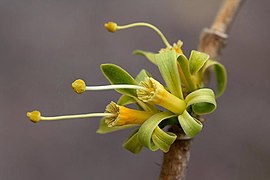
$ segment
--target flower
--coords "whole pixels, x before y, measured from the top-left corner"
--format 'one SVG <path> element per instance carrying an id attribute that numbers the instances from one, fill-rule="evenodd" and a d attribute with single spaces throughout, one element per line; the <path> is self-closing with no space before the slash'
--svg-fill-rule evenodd
<path id="1" fill-rule="evenodd" d="M 98 133 L 103 134 L 119 130 L 133 127 L 137 127 L 130 137 L 124 142 L 124 147 L 128 150 L 134 153 L 139 153 L 142 148 L 145 147 L 153 151 L 160 149 L 164 152 L 168 152 L 171 145 L 177 137 L 174 133 L 165 132 L 162 128 L 168 125 L 176 125 L 182 128 L 186 135 L 190 137 L 196 136 L 202 129 L 203 125 L 197 118 L 198 116 L 211 113 L 216 109 L 216 97 L 214 91 L 209 88 L 205 88 L 203 81 L 205 71 L 209 68 L 213 68 L 216 75 L 217 83 L 217 96 L 219 96 L 224 92 L 226 85 L 226 72 L 224 66 L 217 62 L 209 59 L 208 54 L 193 50 L 188 60 L 182 50 L 183 41 L 178 41 L 171 45 L 161 31 L 151 24 L 142 22 L 134 23 L 121 26 L 114 22 L 108 22 L 103 26 L 110 32 L 136 27 L 148 27 L 155 31 L 161 38 L 166 47 L 160 49 L 159 53 L 155 53 L 138 50 L 134 53 L 143 55 L 154 64 L 158 67 L 165 84 L 163 85 L 157 80 L 152 77 L 146 70 L 141 70 L 135 79 L 126 71 L 117 65 L 111 64 L 101 64 L 101 71 L 111 84 L 110 85 L 88 86 L 83 79 L 76 79 L 71 85 L 75 93 L 81 94 L 87 91 L 114 90 L 122 94 L 117 103 L 111 101 L 106 107 L 104 112 L 73 115 L 49 116 L 42 116 L 40 111 L 35 110 L 26 114 L 32 122 L 47 121 L 101 117 Z M 138 109 L 127 107 L 131 104 L 137 105 Z"/>

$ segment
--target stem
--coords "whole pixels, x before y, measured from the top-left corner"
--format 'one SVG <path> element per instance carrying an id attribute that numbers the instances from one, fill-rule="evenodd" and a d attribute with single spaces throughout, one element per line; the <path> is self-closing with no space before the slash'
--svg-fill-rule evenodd
<path id="1" fill-rule="evenodd" d="M 206 29 L 202 32 L 198 48 L 200 51 L 205 52 L 210 55 L 211 58 L 217 59 L 219 56 L 221 51 L 225 46 L 225 41 L 227 38 L 227 32 L 239 9 L 244 0 L 226 0 L 225 2 L 219 11 L 210 29 Z M 171 147 L 169 152 L 164 154 L 162 167 L 160 175 L 160 180 L 186 180 L 186 171 L 188 164 L 190 153 L 191 144 L 191 140 L 181 140 L 179 137 L 175 142 Z M 178 130 L 177 136 L 182 138 L 184 134 L 183 131 Z M 174 127 L 168 130 L 174 132 L 176 131 Z"/>
<path id="2" fill-rule="evenodd" d="M 206 53 L 209 54 L 212 59 L 218 59 L 220 55 L 221 51 L 225 46 L 225 42 L 228 37 L 227 32 L 231 25 L 241 5 L 244 1 L 245 0 L 226 0 L 224 4 L 218 13 L 210 29 L 209 28 L 205 28 L 202 33 L 200 39 L 198 50 Z"/>
<path id="3" fill-rule="evenodd" d="M 176 134 L 178 138 L 176 140 L 172 145 L 169 152 L 164 154 L 163 162 L 161 171 L 160 175 L 160 179 L 163 180 L 184 180 L 186 176 L 186 172 L 189 160 L 190 154 L 191 143 L 191 139 L 185 139 L 185 134 L 179 127 L 173 126 L 168 130 Z"/>

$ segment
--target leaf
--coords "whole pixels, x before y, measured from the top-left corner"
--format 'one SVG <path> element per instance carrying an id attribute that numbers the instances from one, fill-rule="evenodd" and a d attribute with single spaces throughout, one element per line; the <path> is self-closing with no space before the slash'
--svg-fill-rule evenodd
<path id="1" fill-rule="evenodd" d="M 125 142 L 123 145 L 124 148 L 131 152 L 135 154 L 137 154 L 142 150 L 143 146 L 140 142 L 138 138 L 138 130 L 136 130 Z"/>
<path id="2" fill-rule="evenodd" d="M 216 97 L 220 97 L 224 92 L 226 88 L 227 84 L 227 75 L 226 68 L 220 63 L 216 61 L 212 60 L 208 60 L 204 67 L 203 68 L 203 74 L 207 69 L 212 67 L 216 77 L 217 82 L 216 83 Z"/>
<path id="3" fill-rule="evenodd" d="M 209 55 L 198 51 L 192 50 L 191 53 L 189 60 L 189 70 L 191 74 L 192 75 L 193 75 L 199 71 L 203 66 L 209 58 Z"/>
<path id="4" fill-rule="evenodd" d="M 189 115 L 190 114 L 186 111 L 185 110 L 183 114 L 178 116 L 178 120 L 182 128 L 186 135 L 188 135 L 190 137 L 194 137 L 196 135 L 201 131 L 203 126 L 201 122 L 198 120 Z"/>
<path id="5" fill-rule="evenodd" d="M 155 56 L 154 58 L 155 54 L 154 53 L 140 50 L 136 50 L 132 52 L 134 53 L 132 54 L 136 55 L 140 55 L 144 56 L 151 62 L 155 64 L 156 64 L 155 60 Z"/>
<path id="6" fill-rule="evenodd" d="M 151 77 L 151 75 L 144 69 L 142 69 L 136 77 L 135 79 L 138 83 L 145 80 L 146 77 Z"/>
<path id="7" fill-rule="evenodd" d="M 138 137 L 141 144 L 153 151 L 155 151 L 159 148 L 165 152 L 167 151 L 169 147 L 173 142 L 176 138 L 176 136 L 169 133 L 169 134 L 161 130 L 158 126 L 160 122 L 166 119 L 173 117 L 177 116 L 176 115 L 169 112 L 161 112 L 154 115 L 144 122 L 140 128 L 138 132 Z M 158 128 L 160 129 L 155 129 Z"/>
<path id="8" fill-rule="evenodd" d="M 216 109 L 216 104 L 214 92 L 210 89 L 206 88 L 204 88 L 195 91 L 186 96 L 185 101 L 187 103 L 187 107 L 192 106 L 192 110 L 195 111 L 193 112 L 199 115 L 208 114 L 212 112 Z"/>
<path id="9" fill-rule="evenodd" d="M 111 84 L 126 84 L 137 85 L 137 83 L 130 74 L 120 67 L 116 65 L 112 64 L 102 64 L 101 67 L 101 69 L 106 78 L 108 79 Z M 132 89 L 116 89 L 117 92 L 127 95 L 132 96 L 137 96 L 136 94 L 136 90 Z"/>
<path id="10" fill-rule="evenodd" d="M 171 93 L 176 96 L 182 99 L 183 99 L 183 95 L 182 93 L 180 77 L 178 71 L 177 63 L 177 59 L 176 54 L 174 50 L 173 50 L 158 54 L 155 54 L 155 61 L 168 88 Z"/>
<path id="11" fill-rule="evenodd" d="M 110 133 L 116 131 L 125 129 L 130 128 L 137 126 L 139 125 L 128 125 L 120 126 L 108 127 L 108 126 L 105 122 L 105 118 L 102 118 L 100 121 L 99 129 L 95 132 L 101 134 L 103 134 Z"/>

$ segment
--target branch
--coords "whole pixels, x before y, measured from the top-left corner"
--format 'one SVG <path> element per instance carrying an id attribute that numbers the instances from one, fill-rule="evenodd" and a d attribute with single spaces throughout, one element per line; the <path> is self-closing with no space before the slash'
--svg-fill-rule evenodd
<path id="1" fill-rule="evenodd" d="M 225 42 L 228 36 L 227 32 L 231 25 L 240 7 L 244 0 L 226 0 L 222 7 L 219 11 L 210 29 L 206 27 L 202 32 L 198 48 L 199 51 L 205 52 L 210 55 L 210 57 L 214 59 L 218 59 L 220 55 L 221 51 L 225 46 Z M 178 138 L 171 147 L 169 153 L 164 153 L 163 162 L 160 175 L 160 180 L 186 180 L 186 172 L 188 165 L 190 154 L 191 143 L 191 139 L 183 139 L 185 136 L 184 132 L 179 129 L 173 127 L 169 129 L 169 131 L 177 134 Z"/>
<path id="2" fill-rule="evenodd" d="M 198 48 L 199 51 L 205 52 L 210 55 L 210 57 L 214 59 L 218 59 L 220 55 L 221 51 L 225 46 L 225 42 L 228 37 L 227 33 L 241 5 L 244 1 L 245 0 L 226 0 L 224 4 L 218 13 L 210 29 L 209 28 L 205 28 L 202 33 L 201 36 Z"/>

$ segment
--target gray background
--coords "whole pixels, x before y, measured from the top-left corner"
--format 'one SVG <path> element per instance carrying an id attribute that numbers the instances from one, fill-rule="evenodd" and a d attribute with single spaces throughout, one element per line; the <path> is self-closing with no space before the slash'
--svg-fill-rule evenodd
<path id="1" fill-rule="evenodd" d="M 99 122 L 98 118 L 33 124 L 25 116 L 26 112 L 35 109 L 40 109 L 44 115 L 55 115 L 104 111 L 105 105 L 112 100 L 116 101 L 119 96 L 115 91 L 91 92 L 80 95 L 74 94 L 70 87 L 71 82 L 77 78 L 84 78 L 90 85 L 108 84 L 99 69 L 99 64 L 111 62 L 120 65 L 135 76 L 141 68 L 146 68 L 159 80 L 160 76 L 156 68 L 142 57 L 130 55 L 134 49 L 157 51 L 164 46 L 158 36 L 149 29 L 141 28 L 132 29 L 110 34 L 103 27 L 103 23 L 111 19 L 122 24 L 139 21 L 151 22 L 159 27 L 172 43 L 182 38 L 186 54 L 197 47 L 198 39 L 201 29 L 210 25 L 222 1 L 212 0 L 139 0 L 135 1 L 119 0 L 87 0 L 0 0 L 0 7 L 0 162 L 0 180 L 42 180 L 131 179 L 157 179 L 163 153 L 144 150 L 140 155 L 133 155 L 121 147 L 123 141 L 128 137 L 130 130 L 121 131 L 106 135 L 95 134 Z M 269 58 L 270 54 L 269 45 L 269 17 L 270 13 L 268 0 L 246 1 L 231 29 L 229 44 L 223 52 L 222 62 L 227 66 L 229 82 L 227 91 L 218 101 L 218 109 L 209 117 L 202 133 L 197 136 L 193 143 L 190 165 L 188 171 L 188 179 L 215 180 L 258 179 L 262 180 L 270 178 L 270 151 L 269 138 L 270 134 L 269 105 Z"/>

